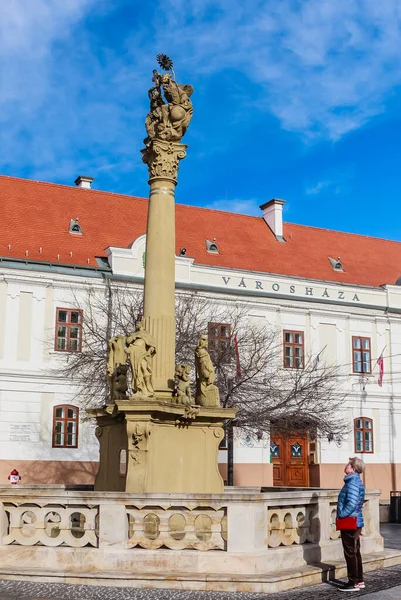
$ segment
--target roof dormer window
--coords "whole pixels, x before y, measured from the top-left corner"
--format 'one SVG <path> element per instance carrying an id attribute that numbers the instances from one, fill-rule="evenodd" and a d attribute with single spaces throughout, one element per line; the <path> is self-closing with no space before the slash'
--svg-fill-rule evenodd
<path id="1" fill-rule="evenodd" d="M 69 232 L 73 234 L 80 235 L 82 235 L 82 229 L 79 223 L 79 219 L 78 216 L 75 220 L 71 219 L 70 221 Z"/>
<path id="2" fill-rule="evenodd" d="M 216 238 L 213 238 L 213 241 L 212 241 L 206 239 L 206 247 L 208 252 L 218 254 L 219 252 L 218 247 L 216 242 Z"/>
<path id="3" fill-rule="evenodd" d="M 339 257 L 336 259 L 334 259 L 330 257 L 328 257 L 329 260 L 333 269 L 333 270 L 342 272 L 344 271 L 342 263 L 340 257 Z"/>

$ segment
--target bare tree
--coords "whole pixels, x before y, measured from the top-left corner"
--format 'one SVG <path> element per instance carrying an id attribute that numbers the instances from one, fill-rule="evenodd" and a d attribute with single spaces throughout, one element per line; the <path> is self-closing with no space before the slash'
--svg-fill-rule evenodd
<path id="1" fill-rule="evenodd" d="M 222 406 L 237 408 L 235 424 L 237 430 L 259 439 L 273 428 L 282 433 L 298 431 L 311 431 L 318 437 L 332 437 L 342 435 L 347 428 L 341 410 L 347 393 L 343 389 L 342 366 L 326 364 L 321 348 L 316 356 L 304 356 L 297 368 L 284 368 L 282 332 L 268 324 L 263 317 L 252 317 L 252 305 L 212 299 L 201 293 L 181 292 L 176 297 L 176 352 L 177 362 L 193 364 L 195 347 L 201 332 L 207 332 L 209 323 L 225 324 L 230 328 L 229 343 L 223 347 L 209 348 L 216 370 Z M 74 383 L 79 402 L 86 407 L 106 403 L 109 395 L 106 367 L 108 339 L 117 333 L 128 335 L 133 331 L 142 312 L 142 290 L 109 283 L 104 295 L 88 292 L 83 307 L 76 299 L 76 306 L 84 309 L 82 352 L 69 355 L 69 360 L 57 366 L 57 375 Z M 229 447 L 229 479 L 232 479 L 232 446 L 233 426 L 232 422 L 227 429 L 231 443 Z"/>

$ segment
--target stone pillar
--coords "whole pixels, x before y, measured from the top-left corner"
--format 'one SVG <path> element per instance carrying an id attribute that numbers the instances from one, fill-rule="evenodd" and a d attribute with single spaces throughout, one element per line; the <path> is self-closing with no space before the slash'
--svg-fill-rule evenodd
<path id="1" fill-rule="evenodd" d="M 150 191 L 147 228 L 144 298 L 144 307 L 145 329 L 155 337 L 157 345 L 157 353 L 153 360 L 153 386 L 158 397 L 171 396 L 175 366 L 175 190 L 179 161 L 186 156 L 187 145 L 155 139 L 143 151 L 143 160 L 148 166 Z"/>
<path id="2" fill-rule="evenodd" d="M 268 521 L 268 509 L 263 497 L 253 494 L 247 503 L 245 493 L 243 502 L 232 502 L 227 505 L 227 552 L 250 553 L 268 551 L 267 541 Z"/>
<path id="3" fill-rule="evenodd" d="M 127 538 L 127 521 L 126 506 L 123 504 L 114 503 L 102 504 L 99 505 L 99 548 L 105 548 L 112 547 L 124 549 Z"/>
<path id="4" fill-rule="evenodd" d="M 311 531 L 312 535 L 315 534 L 317 538 L 316 541 L 321 542 L 326 542 L 330 541 L 331 537 L 331 508 L 330 501 L 331 499 L 335 500 L 336 499 L 328 496 L 323 496 L 319 494 L 317 501 L 317 513 L 316 517 L 318 526 L 315 527 L 315 531 Z M 310 523 L 310 530 L 314 524 L 315 523 Z"/>

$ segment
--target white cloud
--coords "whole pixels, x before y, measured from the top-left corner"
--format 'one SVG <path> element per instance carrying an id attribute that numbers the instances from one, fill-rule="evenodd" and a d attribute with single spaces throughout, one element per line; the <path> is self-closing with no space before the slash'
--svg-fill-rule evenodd
<path id="1" fill-rule="evenodd" d="M 311 182 L 305 185 L 304 192 L 305 195 L 316 196 L 322 193 L 332 196 L 340 194 L 345 194 L 349 192 L 351 183 L 354 176 L 352 165 L 342 165 L 335 168 L 337 169 L 330 170 L 324 173 L 324 178 L 312 183 Z"/>
<path id="2" fill-rule="evenodd" d="M 305 194 L 308 195 L 317 195 L 324 190 L 331 188 L 331 190 L 335 193 L 339 193 L 339 189 L 334 182 L 328 181 L 319 181 L 319 182 L 305 189 Z"/>
<path id="3" fill-rule="evenodd" d="M 107 176 L 118 191 L 118 176 L 141 167 L 141 181 L 146 179 L 139 151 L 144 132 L 148 88 L 155 54 L 160 51 L 171 54 L 179 68 L 179 77 L 196 85 L 196 117 L 200 119 L 198 129 L 192 128 L 195 136 L 214 136 L 208 148 L 206 139 L 203 145 L 207 154 L 218 149 L 222 155 L 231 142 L 218 135 L 216 124 L 207 125 L 209 106 L 202 108 L 202 93 L 218 104 L 220 99 L 214 90 L 216 76 L 231 86 L 227 93 L 237 120 L 232 129 L 234 135 L 238 124 L 251 123 L 255 115 L 264 112 L 275 115 L 284 129 L 302 134 L 307 140 L 315 137 L 334 140 L 361 126 L 385 109 L 387 97 L 400 82 L 401 3 L 397 0 L 378 3 L 371 0 L 233 0 L 160 0 L 154 3 L 125 0 L 115 3 L 109 0 L 1 0 L 0 8 L 0 162 L 2 171 L 53 180 L 73 180 L 81 169 L 89 174 Z M 136 14 L 135 27 L 130 31 L 121 24 L 121 38 L 103 38 L 99 31 L 108 24 L 108 10 L 111 15 L 122 6 Z M 233 200 L 227 206 L 229 210 L 258 214 L 258 209 L 248 204 L 234 208 Z M 242 84 L 245 77 L 250 85 Z M 220 87 L 218 95 L 226 91 Z"/>
<path id="4" fill-rule="evenodd" d="M 0 163 L 3 171 L 22 172 L 28 176 L 55 181 L 74 180 L 80 169 L 96 176 L 98 169 L 106 170 L 109 164 L 119 163 L 119 171 L 133 170 L 140 161 L 139 151 L 132 152 L 132 136 L 140 142 L 143 136 L 143 122 L 138 119 L 142 107 L 137 103 L 128 107 L 127 97 L 136 98 L 138 82 L 132 74 L 121 79 L 122 65 L 116 53 L 106 50 L 83 24 L 86 18 L 95 11 L 98 18 L 107 17 L 107 9 L 114 10 L 105 0 L 4 0 L 0 5 L 0 70 L 2 78 L 0 92 Z M 130 165 L 124 159 L 130 156 Z"/>
<path id="5" fill-rule="evenodd" d="M 222 199 L 216 200 L 210 203 L 204 204 L 204 207 L 210 209 L 242 214 L 251 215 L 259 215 L 260 217 L 261 212 L 259 208 L 260 202 L 254 199 L 228 199 Z"/>
<path id="6" fill-rule="evenodd" d="M 272 112 L 280 121 L 283 128 L 304 133 L 308 137 L 322 136 L 334 140 L 359 127 L 384 110 L 386 96 L 401 80 L 399 49 L 401 41 L 401 3 L 397 0 L 374 1 L 370 0 L 312 0 L 251 1 L 246 3 L 233 0 L 208 1 L 204 0 L 173 0 L 161 3 L 165 11 L 163 18 L 165 26 L 159 28 L 160 43 L 179 51 L 188 67 L 206 74 L 214 73 L 226 68 L 238 69 L 261 88 L 254 102 L 258 107 Z"/>

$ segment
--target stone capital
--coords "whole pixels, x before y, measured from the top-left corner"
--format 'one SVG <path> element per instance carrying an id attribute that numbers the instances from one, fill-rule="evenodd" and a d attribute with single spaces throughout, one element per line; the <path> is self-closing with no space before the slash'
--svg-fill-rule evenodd
<path id="1" fill-rule="evenodd" d="M 176 185 L 177 181 L 179 161 L 186 157 L 186 153 L 187 145 L 175 142 L 170 142 L 158 139 L 153 139 L 145 149 L 141 150 L 143 155 L 142 159 L 144 163 L 148 165 L 149 177 L 149 183 L 158 179 L 170 180 Z"/>

